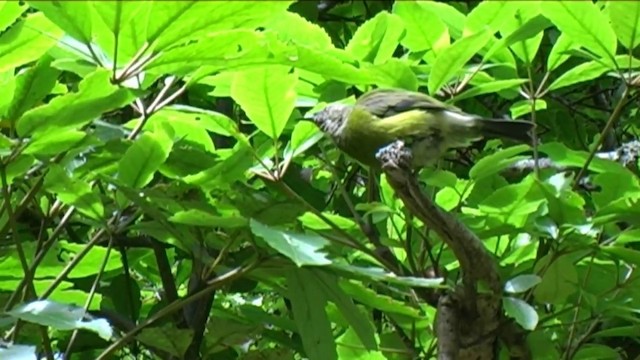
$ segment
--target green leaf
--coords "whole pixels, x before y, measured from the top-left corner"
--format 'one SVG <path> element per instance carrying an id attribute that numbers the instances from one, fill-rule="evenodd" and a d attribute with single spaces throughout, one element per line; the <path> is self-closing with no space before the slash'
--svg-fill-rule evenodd
<path id="1" fill-rule="evenodd" d="M 541 282 L 541 278 L 539 276 L 532 274 L 523 274 L 509 280 L 505 284 L 504 288 L 506 292 L 515 294 L 524 292 L 532 288 Z"/>
<path id="2" fill-rule="evenodd" d="M 527 114 L 531 113 L 534 109 L 537 111 L 547 109 L 547 102 L 542 99 L 536 99 L 535 102 L 530 99 L 526 99 L 528 100 L 523 100 L 513 103 L 510 108 L 511 117 L 515 119 Z"/>
<path id="3" fill-rule="evenodd" d="M 539 317 L 535 309 L 530 305 L 526 302 L 520 299 L 511 297 L 503 297 L 503 306 L 507 315 L 510 317 L 515 319 L 517 323 L 525 329 L 530 331 L 535 329 L 539 321 Z"/>
<path id="4" fill-rule="evenodd" d="M 264 239 L 267 244 L 278 252 L 292 260 L 297 266 L 314 265 L 319 266 L 332 264 L 331 260 L 327 258 L 327 254 L 320 250 L 329 244 L 327 240 L 317 235 L 287 232 L 262 224 L 258 221 L 251 219 L 250 226 L 253 234 Z"/>
<path id="5" fill-rule="evenodd" d="M 611 69 L 615 68 L 615 63 L 614 56 L 616 55 L 617 41 L 616 36 L 608 18 L 599 9 L 596 5 L 591 2 L 577 2 L 545 1 L 541 3 L 543 15 L 549 19 L 565 34 L 566 34 L 579 44 L 602 58 L 604 62 Z"/>
<path id="6" fill-rule="evenodd" d="M 435 94 L 462 69 L 465 64 L 479 51 L 484 47 L 492 36 L 492 35 L 487 29 L 461 39 L 457 41 L 442 51 L 437 58 L 430 73 L 428 81 L 429 94 Z"/>
<path id="7" fill-rule="evenodd" d="M 64 130 L 44 134 L 30 141 L 24 151 L 27 154 L 52 156 L 64 152 L 81 143 L 84 138 L 88 135 L 85 132 L 76 130 Z"/>
<path id="8" fill-rule="evenodd" d="M 221 227 L 224 228 L 239 228 L 244 227 L 249 224 L 248 220 L 239 214 L 233 214 L 225 213 L 224 216 L 217 215 L 200 209 L 191 209 L 184 211 L 179 211 L 172 215 L 168 220 L 174 223 L 195 226 L 201 226 L 209 228 Z"/>
<path id="9" fill-rule="evenodd" d="M 253 65 L 281 64 L 302 69 L 319 74 L 329 79 L 333 79 L 352 84 L 373 84 L 368 72 L 353 65 L 357 62 L 347 53 L 343 50 L 332 48 L 322 50 L 301 45 L 287 44 L 278 39 L 278 34 L 271 31 L 259 32 L 244 30 L 233 30 L 213 34 L 204 38 L 195 39 L 189 44 L 163 52 L 146 67 L 147 70 L 162 74 L 167 73 L 178 75 L 185 75 L 195 72 L 189 81 L 193 83 L 210 74 L 223 70 L 230 70 Z"/>
<path id="10" fill-rule="evenodd" d="M 147 22 L 141 22 L 140 19 L 148 19 L 150 10 L 155 4 L 151 2 L 137 1 L 91 1 L 94 16 L 92 20 L 92 39 L 98 46 L 103 51 L 116 63 L 117 68 L 121 68 L 124 64 L 128 63 L 145 44 L 146 38 L 139 35 L 146 33 L 144 29 Z M 92 61 L 92 59 L 88 59 L 83 56 L 84 60 Z M 117 58 L 113 55 L 117 52 Z"/>
<path id="11" fill-rule="evenodd" d="M 5 171 L 7 184 L 11 184 L 13 179 L 25 175 L 26 173 L 31 167 L 35 162 L 35 157 L 31 155 L 25 154 L 21 154 L 11 161 L 7 166 Z"/>
<path id="12" fill-rule="evenodd" d="M 375 336 L 375 331 L 371 322 L 354 303 L 352 299 L 343 292 L 338 285 L 338 276 L 318 269 L 309 269 L 310 273 L 316 277 L 316 282 L 323 290 L 327 299 L 331 301 L 336 305 L 340 312 L 349 323 L 351 329 L 353 329 L 366 349 L 370 351 L 377 350 L 378 348 Z"/>
<path id="13" fill-rule="evenodd" d="M 512 16 L 516 9 L 513 1 L 503 0 L 498 1 L 488 1 L 480 2 L 467 16 L 464 26 L 463 34 L 475 33 L 489 27 L 493 33 L 502 28 L 502 24 L 509 18 Z"/>
<path id="14" fill-rule="evenodd" d="M 442 278 L 422 278 L 406 276 L 398 276 L 381 268 L 369 267 L 362 267 L 333 263 L 332 268 L 342 271 L 358 278 L 362 278 L 371 280 L 388 282 L 389 283 L 412 287 L 437 288 L 442 288 L 444 287 Z"/>
<path id="15" fill-rule="evenodd" d="M 593 177 L 593 184 L 601 187 L 601 191 L 594 192 L 592 196 L 593 202 L 598 210 L 605 208 L 621 199 L 631 199 L 638 196 L 640 193 L 640 185 L 637 177 L 633 176 L 631 172 L 625 174 L 619 173 L 612 173 L 606 172 L 598 174 Z"/>
<path id="16" fill-rule="evenodd" d="M 615 244 L 620 245 L 622 245 L 630 243 L 640 242 L 640 229 L 631 229 L 625 231 L 618 235 L 616 239 L 615 240 Z"/>
<path id="17" fill-rule="evenodd" d="M 58 303 L 48 300 L 38 300 L 17 306 L 6 313 L 16 318 L 26 321 L 54 328 L 60 330 L 86 329 L 97 333 L 102 339 L 109 340 L 112 338 L 113 331 L 108 322 L 103 319 L 98 319 L 87 321 L 83 321 L 86 311 L 81 307 Z"/>
<path id="18" fill-rule="evenodd" d="M 578 280 L 578 273 L 571 257 L 567 256 L 560 256 L 554 260 L 551 256 L 547 255 L 536 264 L 536 269 L 544 269 L 541 282 L 534 290 L 534 296 L 537 301 L 542 303 L 561 304 L 565 302 L 569 296 L 579 291 Z M 547 264 L 551 260 L 551 264 Z"/>
<path id="19" fill-rule="evenodd" d="M 121 107 L 133 101 L 134 97 L 130 91 L 111 84 L 110 79 L 110 74 L 108 70 L 100 69 L 90 75 L 79 84 L 79 91 L 56 97 L 47 104 L 28 111 L 17 121 L 16 128 L 20 136 L 37 135 L 49 131 L 82 127 L 104 113 Z"/>
<path id="20" fill-rule="evenodd" d="M 303 268 L 294 268 L 286 273 L 287 281 L 287 295 L 291 302 L 292 311 L 294 320 L 298 328 L 307 357 L 311 360 L 328 360 L 337 359 L 336 346 L 333 335 L 330 321 L 325 311 L 325 307 L 327 303 L 327 299 L 311 270 L 307 270 Z"/>
<path id="21" fill-rule="evenodd" d="M 256 11 L 256 4 L 252 2 L 235 1 L 225 2 L 182 1 L 178 2 L 164 2 L 150 3 L 149 8 L 148 22 L 145 26 L 145 33 L 148 41 L 156 46 L 156 51 L 184 43 L 196 37 L 204 37 L 217 31 L 233 29 L 254 29 L 265 25 L 282 15 L 286 14 L 286 10 L 293 1 L 266 1 L 260 3 L 260 11 Z"/>
<path id="22" fill-rule="evenodd" d="M 231 88 L 231 96 L 242 108 L 258 129 L 273 139 L 277 139 L 281 134 L 294 108 L 296 96 L 295 89 L 297 74 L 291 72 L 291 68 L 287 66 L 274 65 L 270 66 L 263 66 L 238 72 L 235 76 Z"/>
<path id="23" fill-rule="evenodd" d="M 504 40 L 500 41 L 504 46 L 510 47 L 515 54 L 526 64 L 531 64 L 536 55 L 543 37 L 543 31 L 552 25 L 546 18 L 540 15 L 540 7 L 539 2 L 529 1 L 531 2 L 520 2 L 514 17 L 510 18 L 503 26 L 500 30 Z"/>
<path id="24" fill-rule="evenodd" d="M 64 33 L 52 23 L 41 13 L 27 15 L 27 18 L 10 27 L 7 31 L 0 36 L 0 73 L 28 63 L 38 59 L 50 49 L 59 39 Z"/>
<path id="25" fill-rule="evenodd" d="M 403 20 L 406 30 L 406 34 L 401 40 L 401 44 L 413 52 L 432 51 L 436 56 L 444 47 L 448 46 L 450 42 L 448 29 L 441 19 L 432 11 L 421 5 L 421 3 L 413 1 L 396 1 L 393 6 L 393 13 L 397 15 Z"/>
<path id="26" fill-rule="evenodd" d="M 547 68 L 549 72 L 554 70 L 570 58 L 570 50 L 578 49 L 580 45 L 571 38 L 571 37 L 564 33 L 562 33 L 557 39 L 550 52 L 547 59 Z"/>
<path id="27" fill-rule="evenodd" d="M 517 161 L 528 157 L 520 156 L 515 156 L 531 148 L 527 145 L 521 145 L 513 146 L 496 152 L 481 159 L 473 166 L 469 172 L 470 179 L 475 179 L 476 181 L 484 177 L 496 174 Z"/>
<path id="28" fill-rule="evenodd" d="M 599 77 L 606 72 L 611 70 L 609 67 L 599 62 L 591 61 L 576 66 L 565 72 L 561 76 L 551 83 L 548 89 L 550 91 L 557 90 L 572 85 L 595 79 Z"/>
<path id="29" fill-rule="evenodd" d="M 285 151 L 285 158 L 292 158 L 303 153 L 317 143 L 321 139 L 323 138 L 323 135 L 316 125 L 308 121 L 300 121 L 295 126 L 291 135 L 291 140 Z"/>
<path id="30" fill-rule="evenodd" d="M 47 56 L 43 56 L 34 66 L 17 76 L 15 91 L 7 112 L 7 118 L 13 123 L 27 111 L 34 107 L 45 98 L 54 87 L 61 71 L 51 67 L 51 57 Z"/>
<path id="31" fill-rule="evenodd" d="M 413 307 L 409 304 L 379 293 L 365 286 L 360 282 L 344 280 L 339 281 L 341 289 L 355 300 L 362 304 L 382 311 L 386 313 L 390 312 L 407 316 L 417 319 L 421 318 L 424 316 L 419 309 Z"/>
<path id="32" fill-rule="evenodd" d="M 3 134 L 0 133 L 0 158 L 11 154 L 12 150 L 11 151 L 12 148 L 17 142 L 11 139 Z"/>
<path id="33" fill-rule="evenodd" d="M 306 212 L 297 219 L 307 228 L 314 230 L 328 230 L 332 228 L 329 224 L 315 214 L 308 212 Z M 345 230 L 360 230 L 357 224 L 353 219 L 345 217 L 336 214 L 326 213 L 321 214 L 339 228 Z"/>
<path id="34" fill-rule="evenodd" d="M 440 188 L 450 187 L 453 188 L 457 185 L 458 179 L 455 173 L 449 171 L 443 170 L 435 170 L 427 174 L 422 174 L 422 180 L 428 185 L 434 186 Z"/>
<path id="35" fill-rule="evenodd" d="M 640 251 L 632 249 L 616 246 L 610 246 L 608 247 L 603 247 L 602 250 L 604 252 L 611 255 L 615 259 L 623 261 L 630 265 L 636 266 L 640 265 Z"/>
<path id="36" fill-rule="evenodd" d="M 145 327 L 140 333 L 136 335 L 136 339 L 145 344 L 164 351 L 165 352 L 179 358 L 183 358 L 192 341 L 195 332 L 191 329 L 183 329 L 177 328 L 175 324 L 171 323 L 166 323 L 159 327 Z"/>
<path id="37" fill-rule="evenodd" d="M 482 201 L 478 205 L 478 209 L 484 214 L 489 216 L 503 224 L 521 228 L 526 224 L 528 217 L 537 213 L 546 200 L 540 194 L 531 190 L 534 184 L 530 176 L 527 181 L 523 181 L 517 184 L 512 184 L 498 188 Z"/>
<path id="38" fill-rule="evenodd" d="M 60 28 L 64 30 L 66 34 L 80 41 L 85 45 L 89 45 L 92 40 L 92 13 L 93 9 L 89 6 L 89 2 L 85 1 L 63 2 L 65 1 L 30 1 L 30 5 L 43 13 L 48 18 Z"/>
<path id="39" fill-rule="evenodd" d="M 548 216 L 558 224 L 569 225 L 574 224 L 579 226 L 585 223 L 584 206 L 584 199 L 571 190 L 573 182 L 572 176 L 569 176 L 565 173 L 557 173 L 548 178 L 545 182 L 540 183 L 540 188 L 547 200 Z"/>
<path id="40" fill-rule="evenodd" d="M 618 39 L 627 49 L 632 50 L 637 46 L 640 41 L 640 2 L 636 1 L 612 1 L 608 3 L 608 12 L 612 27 L 616 34 Z"/>
<path id="41" fill-rule="evenodd" d="M 337 338 L 337 351 L 340 359 L 355 359 L 378 360 L 386 360 L 389 358 L 381 351 L 371 351 L 366 349 L 363 345 L 360 338 L 357 335 L 353 328 L 349 328 Z"/>
<path id="42" fill-rule="evenodd" d="M 22 345 L 16 344 L 7 345 L 7 346 L 0 349 L 0 357 L 4 359 L 11 359 L 28 360 L 37 359 L 38 354 L 36 350 L 36 346 Z"/>
<path id="43" fill-rule="evenodd" d="M 173 105 L 160 109 L 157 113 L 153 114 L 164 117 L 168 120 L 175 116 L 197 121 L 198 127 L 202 127 L 208 131 L 225 136 L 238 138 L 240 133 L 236 123 L 230 118 L 224 114 L 213 111 L 185 105 Z"/>
<path id="44" fill-rule="evenodd" d="M 453 38 L 458 39 L 463 36 L 463 26 L 466 20 L 466 16 L 453 6 L 447 3 L 427 1 L 417 1 L 420 6 L 425 8 L 432 12 L 445 23 Z"/>
<path id="45" fill-rule="evenodd" d="M 49 170 L 45 178 L 44 185 L 45 190 L 54 193 L 61 202 L 68 205 L 74 206 L 83 214 L 95 220 L 104 220 L 104 208 L 100 196 L 92 190 L 90 185 L 85 181 L 73 178 L 59 165 L 52 165 Z"/>
<path id="46" fill-rule="evenodd" d="M 183 182 L 201 187 L 207 191 L 214 189 L 226 188 L 230 184 L 239 179 L 245 177 L 245 172 L 250 168 L 253 163 L 254 156 L 251 148 L 244 142 L 240 142 L 233 148 L 226 152 L 226 157 L 222 157 L 223 151 L 218 150 L 216 154 L 221 156 L 223 160 L 217 163 L 215 166 L 192 175 L 184 176 Z"/>
<path id="47" fill-rule="evenodd" d="M 497 80 L 481 84 L 474 87 L 461 93 L 453 98 L 450 102 L 457 102 L 466 99 L 474 97 L 479 95 L 498 92 L 502 90 L 515 88 L 524 83 L 528 81 L 528 79 L 509 79 L 507 80 Z"/>
<path id="48" fill-rule="evenodd" d="M 368 64 L 363 64 L 363 69 L 369 70 L 371 73 L 370 77 L 374 83 L 381 87 L 387 87 L 400 88 L 415 91 L 417 91 L 419 84 L 415 73 L 406 61 L 396 58 L 392 58 L 382 64 L 369 66 Z"/>
<path id="49" fill-rule="evenodd" d="M 152 180 L 155 173 L 167 158 L 173 145 L 172 141 L 169 139 L 154 133 L 143 133 L 127 150 L 119 163 L 118 170 L 118 179 L 122 185 L 134 188 L 141 188 L 148 184 Z"/>
<path id="50" fill-rule="evenodd" d="M 247 65 L 258 64 L 273 64 L 286 57 L 295 55 L 295 49 L 286 46 L 277 38 L 277 34 L 272 32 L 261 33 L 244 29 L 237 29 L 217 32 L 204 37 L 197 38 L 185 45 L 169 49 L 161 53 L 145 67 L 149 71 L 161 74 L 166 73 L 178 75 L 186 75 L 204 66 L 208 75 L 223 69 L 228 70 Z"/>
<path id="51" fill-rule="evenodd" d="M 596 344 L 590 343 L 582 345 L 571 359 L 574 360 L 589 360 L 593 359 L 608 360 L 615 360 L 620 359 L 620 353 L 615 349 L 606 345 L 602 344 Z"/>
<path id="52" fill-rule="evenodd" d="M 345 49 L 348 53 L 352 54 L 355 59 L 366 61 L 375 64 L 379 64 L 383 63 L 391 58 L 396 50 L 404 31 L 404 27 L 401 19 L 397 16 L 383 11 L 359 26 L 347 45 Z"/>
<path id="53" fill-rule="evenodd" d="M 208 132 L 208 125 L 218 125 L 216 117 L 187 111 L 180 111 L 178 107 L 164 108 L 154 114 L 150 117 L 145 125 L 145 129 L 152 132 L 161 131 L 165 127 L 170 127 L 173 132 L 173 138 L 183 142 L 188 142 L 197 145 L 205 151 L 214 153 L 215 149 L 211 136 Z M 137 124 L 139 120 L 134 120 L 126 125 L 133 127 Z M 206 118 L 205 122 L 202 118 Z"/>
<path id="54" fill-rule="evenodd" d="M 0 1 L 0 32 L 4 31 L 19 18 L 22 13 L 27 9 L 27 5 L 14 1 Z"/>
<path id="55" fill-rule="evenodd" d="M 68 260 L 80 251 L 86 251 L 86 244 L 72 244 L 62 240 L 52 246 L 52 251 L 46 253 L 39 267 L 37 268 L 35 278 L 38 279 L 54 279 L 66 265 Z M 121 268 L 122 264 L 122 259 L 119 252 L 109 252 L 107 248 L 98 246 L 94 246 L 71 272 L 68 277 L 70 279 L 77 279 L 86 277 L 97 274 L 101 269 L 95 265 L 103 263 L 106 255 L 110 255 L 104 271 L 111 271 Z M 16 273 L 15 269 L 21 266 L 20 260 L 15 253 L 15 248 L 10 251 L 2 253 L 2 262 L 0 262 L 0 273 L 4 278 L 13 277 L 22 278 L 22 273 Z M 22 245 L 26 258 L 34 258 L 40 250 L 35 242 L 26 242 Z"/>
<path id="56" fill-rule="evenodd" d="M 204 150 L 197 147 L 187 145 L 182 147 L 178 142 L 173 148 L 167 160 L 161 166 L 159 170 L 163 175 L 173 179 L 178 179 L 183 180 L 187 177 L 207 170 L 221 163 L 220 158 L 214 153 L 205 152 Z"/>
<path id="57" fill-rule="evenodd" d="M 626 338 L 630 336 L 635 336 L 640 330 L 640 325 L 631 325 L 629 326 L 619 326 L 595 332 L 591 335 L 595 338 L 620 337 Z"/>
<path id="58" fill-rule="evenodd" d="M 16 76 L 14 76 L 14 70 L 12 69 L 0 73 L 0 86 L 3 90 L 3 95 L 5 96 L 0 97 L 0 126 L 9 127 L 13 125 L 6 118 L 8 111 L 8 109 L 14 96 L 16 85 Z"/>
<path id="59" fill-rule="evenodd" d="M 320 50 L 334 47 L 331 38 L 327 33 L 323 27 L 309 21 L 303 17 L 295 13 L 287 12 L 275 18 L 266 26 L 268 29 L 276 31 L 281 39 Z"/>
<path id="60" fill-rule="evenodd" d="M 538 150 L 548 155 L 551 160 L 558 165 L 566 167 L 573 167 L 582 168 L 589 156 L 587 152 L 583 151 L 576 151 L 568 148 L 563 143 L 552 142 L 541 145 Z M 591 162 L 589 166 L 589 170 L 598 173 L 605 173 L 622 174 L 625 176 L 629 176 L 629 170 L 620 164 L 609 160 L 602 159 L 595 157 Z"/>

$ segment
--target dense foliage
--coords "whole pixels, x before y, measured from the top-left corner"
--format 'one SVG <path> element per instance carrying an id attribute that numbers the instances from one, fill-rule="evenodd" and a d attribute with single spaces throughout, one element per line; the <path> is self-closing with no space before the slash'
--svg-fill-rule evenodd
<path id="1" fill-rule="evenodd" d="M 437 297 L 455 292 L 466 270 L 440 236 L 407 209 L 384 176 L 372 176 L 338 151 L 305 117 L 332 101 L 348 101 L 375 87 L 393 87 L 422 91 L 474 114 L 535 120 L 539 142 L 533 147 L 490 140 L 453 153 L 418 176 L 425 193 L 477 235 L 497 266 L 502 286 L 499 322 L 514 336 L 496 336 L 495 358 L 576 359 L 616 359 L 640 356 L 640 291 L 634 270 L 640 263 L 640 183 L 638 179 L 638 111 L 640 1 L 485 1 L 481 2 L 381 1 L 122 1 L 4 1 L 0 3 L 0 282 L 4 344 L 0 349 L 1 359 L 138 359 L 394 359 L 437 358 L 439 336 L 435 331 Z M 537 167 L 531 159 L 544 159 Z"/>

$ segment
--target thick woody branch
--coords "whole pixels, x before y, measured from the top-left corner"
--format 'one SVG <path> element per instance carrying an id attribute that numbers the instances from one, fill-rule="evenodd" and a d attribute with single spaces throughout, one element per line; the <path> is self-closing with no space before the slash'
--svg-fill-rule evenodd
<path id="1" fill-rule="evenodd" d="M 395 192 L 409 210 L 444 241 L 459 261 L 462 271 L 462 280 L 463 286 L 452 293 L 444 295 L 439 300 L 436 324 L 439 348 L 439 359 L 493 359 L 497 331 L 501 317 L 501 283 L 496 262 L 479 239 L 456 218 L 438 207 L 423 193 L 410 166 L 412 155 L 402 141 L 397 141 L 380 150 L 376 157 L 382 164 L 382 168 Z M 478 293 L 478 286 L 481 282 L 489 292 Z"/>
<path id="2" fill-rule="evenodd" d="M 382 164 L 382 168 L 388 178 L 390 184 L 408 209 L 439 236 L 451 249 L 459 261 L 463 272 L 463 282 L 465 286 L 465 290 L 474 293 L 478 282 L 484 282 L 492 292 L 500 293 L 501 286 L 497 267 L 494 260 L 481 241 L 453 216 L 439 208 L 423 193 L 415 176 L 409 165 L 411 161 L 411 154 L 409 149 L 405 148 L 403 141 L 397 141 L 381 150 L 377 155 Z"/>

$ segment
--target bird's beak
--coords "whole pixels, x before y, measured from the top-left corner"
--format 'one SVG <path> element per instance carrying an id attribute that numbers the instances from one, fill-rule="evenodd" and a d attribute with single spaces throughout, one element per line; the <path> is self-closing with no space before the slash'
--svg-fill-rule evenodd
<path id="1" fill-rule="evenodd" d="M 304 115 L 303 119 L 309 121 L 314 121 L 314 117 L 324 110 L 329 104 L 328 104 L 324 102 L 319 102 Z"/>

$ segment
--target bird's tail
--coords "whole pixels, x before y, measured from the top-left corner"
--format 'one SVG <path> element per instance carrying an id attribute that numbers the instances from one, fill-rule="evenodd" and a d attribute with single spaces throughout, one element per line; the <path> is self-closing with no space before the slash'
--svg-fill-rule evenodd
<path id="1" fill-rule="evenodd" d="M 515 140 L 524 143 L 532 143 L 532 133 L 534 129 L 534 124 L 528 121 L 491 119 L 484 119 L 478 122 L 480 126 L 480 130 L 483 136 L 489 138 L 503 138 Z"/>

